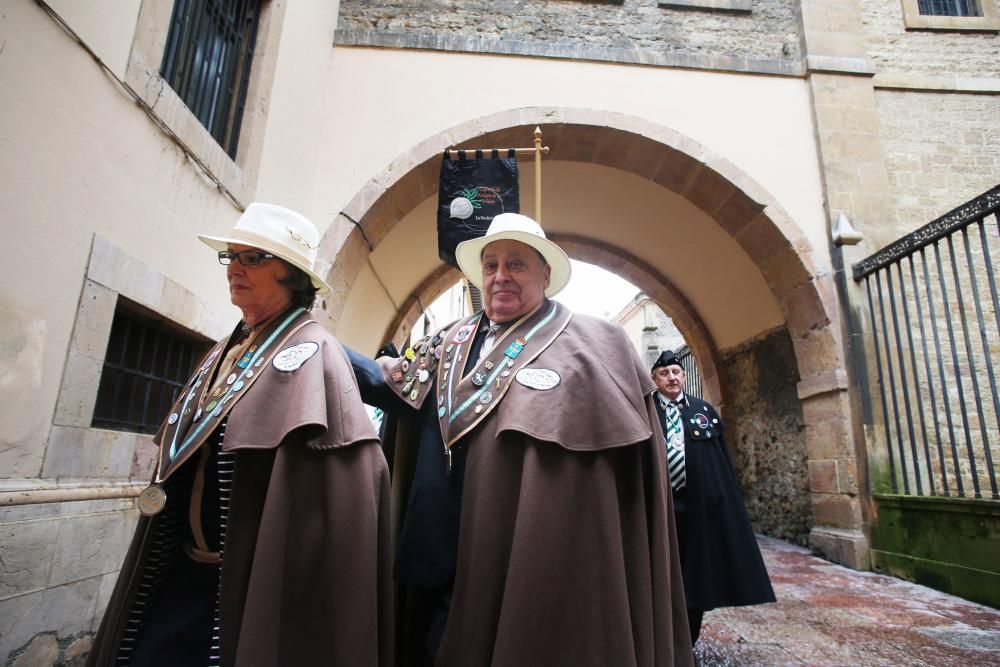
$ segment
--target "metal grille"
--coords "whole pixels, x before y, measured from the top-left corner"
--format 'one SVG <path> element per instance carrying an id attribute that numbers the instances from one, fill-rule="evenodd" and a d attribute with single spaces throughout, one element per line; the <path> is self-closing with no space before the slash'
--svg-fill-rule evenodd
<path id="1" fill-rule="evenodd" d="M 941 16 L 955 16 L 962 17 L 982 15 L 980 11 L 976 0 L 918 0 L 918 7 L 920 15 Z"/>
<path id="2" fill-rule="evenodd" d="M 476 312 L 479 310 L 483 309 L 483 302 L 482 293 L 480 289 L 467 281 L 464 282 L 468 287 L 471 304 L 471 312 Z"/>
<path id="3" fill-rule="evenodd" d="M 259 17 L 259 0 L 176 0 L 161 69 L 163 77 L 230 156 L 235 158 Z"/>
<path id="4" fill-rule="evenodd" d="M 691 394 L 699 397 L 703 397 L 703 390 L 702 379 L 696 359 L 689 348 L 686 346 L 675 352 L 686 375 L 684 394 Z"/>
<path id="5" fill-rule="evenodd" d="M 192 335 L 187 335 L 167 326 L 164 321 L 142 314 L 137 307 L 120 300 L 116 309 L 107 349 L 92 423 L 93 427 L 152 434 L 156 432 L 199 359 L 206 353 L 210 343 Z"/>
<path id="6" fill-rule="evenodd" d="M 1000 395 L 997 388 L 996 367 L 1000 349 L 1000 309 L 994 267 L 1000 260 L 1000 185 L 853 266 L 854 280 L 865 282 L 879 389 L 892 492 L 907 495 L 935 495 L 998 499 L 996 459 L 1000 453 Z"/>

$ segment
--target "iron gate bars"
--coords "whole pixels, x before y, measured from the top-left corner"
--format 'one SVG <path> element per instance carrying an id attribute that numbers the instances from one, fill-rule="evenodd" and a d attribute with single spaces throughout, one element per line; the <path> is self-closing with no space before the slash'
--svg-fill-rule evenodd
<path id="1" fill-rule="evenodd" d="M 1000 303 L 994 266 L 1000 259 L 1000 184 L 852 266 L 854 281 L 864 281 L 881 405 L 892 492 L 907 495 L 935 495 L 968 497 L 999 499 L 995 457 L 1000 451 L 1000 398 L 996 375 L 1000 349 Z"/>

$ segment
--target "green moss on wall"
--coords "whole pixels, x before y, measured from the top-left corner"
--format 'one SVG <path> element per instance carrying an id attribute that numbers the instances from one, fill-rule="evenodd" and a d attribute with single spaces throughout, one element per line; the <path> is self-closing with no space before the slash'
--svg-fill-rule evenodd
<path id="1" fill-rule="evenodd" d="M 1000 503 L 993 501 L 936 497 L 916 497 L 875 494 L 876 515 L 871 534 L 873 567 L 921 584 L 995 607 L 1000 607 Z"/>
<path id="2" fill-rule="evenodd" d="M 891 477 L 891 473 L 889 467 L 882 462 L 870 456 L 868 461 L 869 467 L 869 480 L 873 493 L 878 494 L 891 494 L 892 490 Z"/>

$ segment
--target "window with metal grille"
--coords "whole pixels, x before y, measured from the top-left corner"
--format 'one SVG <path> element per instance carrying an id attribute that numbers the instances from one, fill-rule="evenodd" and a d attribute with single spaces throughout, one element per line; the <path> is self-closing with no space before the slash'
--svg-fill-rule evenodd
<path id="1" fill-rule="evenodd" d="M 919 0 L 918 5 L 920 14 L 930 16 L 947 16 L 970 17 L 982 16 L 976 0 Z"/>
<path id="2" fill-rule="evenodd" d="M 119 298 L 114 317 L 106 354 L 92 423 L 93 427 L 151 434 L 155 433 L 198 362 L 210 348 L 210 342 L 189 332 L 185 332 L 136 305 Z"/>
<path id="3" fill-rule="evenodd" d="M 163 77 L 229 155 L 235 158 L 259 19 L 259 0 L 177 0 L 174 6 L 161 71 Z"/>

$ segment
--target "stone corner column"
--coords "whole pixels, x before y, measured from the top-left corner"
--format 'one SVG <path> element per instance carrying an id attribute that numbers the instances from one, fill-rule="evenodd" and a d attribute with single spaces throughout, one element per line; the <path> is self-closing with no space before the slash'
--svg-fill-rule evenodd
<path id="1" fill-rule="evenodd" d="M 859 387 L 869 380 L 857 372 L 866 366 L 857 359 L 866 352 L 858 342 L 858 328 L 862 326 L 855 314 L 864 307 L 862 291 L 850 280 L 848 259 L 870 252 L 889 211 L 890 189 L 873 82 L 875 63 L 870 59 L 860 0 L 845 0 L 835 3 L 824 0 L 802 0 L 801 7 L 807 82 L 811 93 L 826 212 L 830 227 L 843 214 L 865 238 L 845 254 L 844 247 L 830 246 L 838 321 L 830 326 L 843 362 L 838 369 L 805 378 L 798 388 L 803 407 L 813 521 L 809 544 L 829 560 L 857 569 L 869 569 L 871 564 L 867 526 L 872 520 L 868 478 L 868 455 Z"/>
<path id="2" fill-rule="evenodd" d="M 869 542 L 866 532 L 861 491 L 863 486 L 859 481 L 859 457 L 856 452 L 852 414 L 845 372 L 835 371 L 826 376 L 816 376 L 799 384 L 799 395 L 802 402 L 812 515 L 813 523 L 809 536 L 809 545 L 828 560 L 859 570 L 870 570 Z"/>

